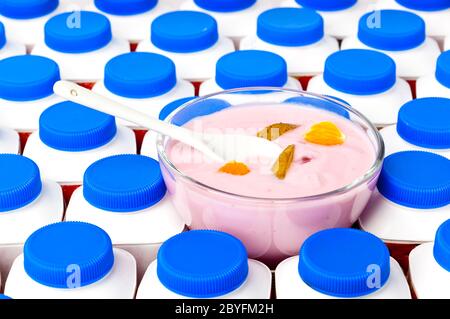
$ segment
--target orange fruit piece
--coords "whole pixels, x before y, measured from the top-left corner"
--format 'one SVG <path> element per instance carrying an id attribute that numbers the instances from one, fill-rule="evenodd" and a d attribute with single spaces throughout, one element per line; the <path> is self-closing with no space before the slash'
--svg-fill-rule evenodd
<path id="1" fill-rule="evenodd" d="M 219 169 L 219 172 L 226 173 L 228 174 L 242 176 L 247 174 L 251 171 L 250 170 L 247 165 L 241 162 L 232 161 L 232 162 L 227 163 Z"/>
<path id="2" fill-rule="evenodd" d="M 273 172 L 278 179 L 284 179 L 286 176 L 287 172 L 290 167 L 292 163 L 295 151 L 295 145 L 289 145 L 289 146 L 285 148 L 278 158 L 272 169 Z"/>
<path id="3" fill-rule="evenodd" d="M 339 145 L 343 144 L 345 140 L 345 136 L 335 124 L 331 122 L 322 122 L 315 124 L 311 127 L 309 131 L 305 136 L 305 140 L 311 143 L 328 146 Z"/>

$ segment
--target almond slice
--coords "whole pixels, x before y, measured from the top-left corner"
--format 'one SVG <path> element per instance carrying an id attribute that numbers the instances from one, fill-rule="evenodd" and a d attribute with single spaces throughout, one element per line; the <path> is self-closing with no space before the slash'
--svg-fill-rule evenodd
<path id="1" fill-rule="evenodd" d="M 219 172 L 225 173 L 233 175 L 242 176 L 247 174 L 251 171 L 250 170 L 247 165 L 241 162 L 232 161 L 232 162 L 227 163 L 219 169 Z"/>
<path id="2" fill-rule="evenodd" d="M 276 162 L 272 168 L 272 170 L 276 177 L 280 179 L 284 179 L 286 176 L 287 172 L 291 165 L 294 157 L 295 149 L 295 145 L 289 145 L 289 146 L 285 148 L 278 158 Z"/>
<path id="3" fill-rule="evenodd" d="M 257 137 L 264 138 L 270 141 L 277 139 L 279 137 L 289 131 L 296 129 L 299 126 L 297 125 L 286 123 L 280 123 L 282 122 L 278 123 L 272 124 L 266 127 L 262 130 L 257 133 Z"/>
<path id="4" fill-rule="evenodd" d="M 339 145 L 343 144 L 345 140 L 345 136 L 335 124 L 331 122 L 322 122 L 315 124 L 311 127 L 309 131 L 305 136 L 305 140 L 311 143 L 316 144 L 328 146 Z"/>

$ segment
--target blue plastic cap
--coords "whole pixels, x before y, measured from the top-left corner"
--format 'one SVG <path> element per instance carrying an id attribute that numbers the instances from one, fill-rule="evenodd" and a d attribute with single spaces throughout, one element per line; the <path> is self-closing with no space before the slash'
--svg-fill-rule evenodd
<path id="1" fill-rule="evenodd" d="M 177 109 L 184 104 L 196 98 L 195 96 L 191 96 L 193 97 L 188 97 L 179 99 L 172 102 L 163 107 L 160 112 L 159 115 L 159 119 L 161 120 L 165 120 L 173 111 Z"/>
<path id="2" fill-rule="evenodd" d="M 193 11 L 175 11 L 161 15 L 154 20 L 151 27 L 151 40 L 154 45 L 162 50 L 179 53 L 187 53 L 201 51 L 209 48 L 215 44 L 218 40 L 218 29 L 216 20 L 207 14 Z"/>
<path id="3" fill-rule="evenodd" d="M 101 14 L 87 11 L 79 11 L 81 12 L 66 13 L 60 14 L 49 19 L 45 25 L 44 31 L 45 33 L 45 42 L 48 47 L 56 51 L 66 53 L 82 53 L 95 51 L 109 44 L 112 38 L 111 26 L 109 20 Z"/>
<path id="4" fill-rule="evenodd" d="M 148 208 L 159 202 L 166 195 L 166 188 L 158 162 L 151 158 L 139 155 L 117 155 L 101 159 L 89 166 L 84 175 L 83 188 L 83 195 L 87 202 L 100 209 L 115 212 L 132 212 Z"/>
<path id="5" fill-rule="evenodd" d="M 59 0 L 0 0 L 0 15 L 13 19 L 29 19 L 41 17 L 46 15 L 52 12 L 57 8 L 59 4 Z"/>
<path id="6" fill-rule="evenodd" d="M 426 148 L 437 149 L 446 149 L 450 148 L 450 99 L 429 97 L 417 99 L 408 102 L 402 106 L 398 114 L 397 131 L 400 136 L 409 143 Z"/>
<path id="7" fill-rule="evenodd" d="M 3 24 L 0 20 L 0 49 L 2 49 L 6 43 L 6 40 L 5 29 Z"/>
<path id="8" fill-rule="evenodd" d="M 3 294 L 0 294 L 0 300 L 8 300 L 13 299 Z"/>
<path id="9" fill-rule="evenodd" d="M 114 117 L 91 109 L 72 102 L 66 101 L 54 105 L 45 110 L 41 115 L 39 121 L 39 135 L 42 142 L 48 146 L 57 150 L 73 152 L 85 151 L 97 148 L 106 144 L 112 140 L 116 135 L 117 129 Z"/>
<path id="10" fill-rule="evenodd" d="M 248 259 L 245 247 L 237 238 L 223 232 L 204 230 L 194 230 L 177 235 L 164 242 L 158 253 L 157 260 L 157 275 L 162 284 L 168 289 L 180 295 L 196 298 L 208 298 L 222 296 L 235 290 L 246 280 L 248 273 Z"/>
<path id="11" fill-rule="evenodd" d="M 53 94 L 53 87 L 54 83 L 60 80 L 60 73 L 58 65 L 54 61 L 44 57 L 31 55 L 19 55 L 0 60 L 0 98 L 11 101 L 29 101 L 44 98 Z"/>
<path id="12" fill-rule="evenodd" d="M 181 110 L 176 113 L 172 118 L 170 122 L 175 125 L 182 126 L 194 119 L 203 116 L 209 115 L 218 112 L 231 106 L 229 102 L 219 99 L 210 98 L 212 99 L 208 99 L 195 102 L 186 106 Z"/>
<path id="13" fill-rule="evenodd" d="M 382 53 L 370 50 L 356 49 L 337 51 L 330 55 L 325 62 L 325 68 L 323 76 L 326 83 L 331 87 L 338 91 L 356 95 L 368 95 L 381 93 L 386 91 L 393 87 L 396 82 L 396 66 L 394 61 L 388 56 Z"/>
<path id="14" fill-rule="evenodd" d="M 24 257 L 24 268 L 29 277 L 43 285 L 56 288 L 78 288 L 97 282 L 108 274 L 114 265 L 114 258 L 111 239 L 105 231 L 94 225 L 82 222 L 60 222 L 42 227 L 33 233 L 25 242 L 23 251 Z"/>
<path id="15" fill-rule="evenodd" d="M 42 189 L 42 185 L 39 168 L 33 161 L 23 156 L 11 154 L 0 154 L 0 212 L 5 212 L 21 208 L 34 201 L 40 194 Z"/>
<path id="16" fill-rule="evenodd" d="M 411 9 L 421 11 L 436 11 L 445 10 L 450 8 L 450 1 L 448 0 L 425 0 L 427 1 L 421 0 L 396 0 L 396 2 L 405 7 Z"/>
<path id="17" fill-rule="evenodd" d="M 126 16 L 140 14 L 151 10 L 158 4 L 158 0 L 95 0 L 94 3 L 99 10 L 109 14 L 121 16 Z"/>
<path id="18" fill-rule="evenodd" d="M 450 50 L 442 53 L 440 55 L 437 60 L 435 76 L 438 82 L 439 82 L 444 86 L 450 89 Z"/>
<path id="19" fill-rule="evenodd" d="M 331 112 L 348 119 L 350 118 L 349 112 L 335 103 L 331 101 L 307 96 L 300 96 L 298 97 L 293 97 L 286 100 L 285 99 L 285 103 L 296 104 L 303 106 L 311 106 L 315 108 L 322 109 Z M 350 106 L 348 103 L 340 99 L 334 97 L 330 97 L 332 98 Z"/>
<path id="20" fill-rule="evenodd" d="M 448 271 L 450 271 L 450 220 L 447 220 L 439 227 L 436 233 L 434 245 L 433 250 L 434 257 L 437 263 L 443 268 Z"/>
<path id="21" fill-rule="evenodd" d="M 309 8 L 314 10 L 325 11 L 338 11 L 347 9 L 351 7 L 357 3 L 357 0 L 331 0 L 333 1 L 327 0 L 295 0 L 297 3 L 303 7 Z"/>
<path id="22" fill-rule="evenodd" d="M 354 229 L 344 228 L 322 230 L 309 237 L 303 244 L 300 250 L 298 271 L 300 276 L 305 283 L 315 290 L 327 295 L 346 298 L 363 296 L 374 292 L 381 288 L 387 281 L 390 275 L 390 255 L 387 247 L 380 239 L 369 233 Z"/>
<path id="23" fill-rule="evenodd" d="M 243 50 L 226 54 L 219 59 L 216 66 L 216 83 L 223 89 L 230 89 L 248 87 L 281 87 L 285 85 L 288 79 L 287 65 L 284 59 L 278 55 L 270 52 L 254 50 Z"/>
<path id="24" fill-rule="evenodd" d="M 194 0 L 194 3 L 199 7 L 205 10 L 219 12 L 234 12 L 243 10 L 248 8 L 254 5 L 258 0 Z"/>
<path id="25" fill-rule="evenodd" d="M 271 44 L 283 46 L 302 46 L 314 43 L 322 39 L 324 35 L 324 27 L 323 18 L 314 10 L 298 8 L 276 8 L 264 12 L 258 17 L 257 24 L 257 34 L 260 39 Z"/>
<path id="26" fill-rule="evenodd" d="M 155 53 L 135 52 L 120 55 L 110 60 L 105 67 L 104 86 L 111 92 L 120 96 L 130 98 L 149 98 L 162 95 L 168 92 L 176 86 L 177 82 L 175 65 L 169 58 Z"/>
<path id="27" fill-rule="evenodd" d="M 442 207 L 450 204 L 450 160 L 442 156 L 432 153 L 416 151 L 405 151 L 392 154 L 385 158 L 382 170 L 377 185 L 379 192 L 386 198 L 395 203 L 408 207 L 420 209 L 429 209 Z"/>
<path id="28" fill-rule="evenodd" d="M 421 17 L 413 13 L 399 10 L 382 10 L 375 13 L 379 16 L 380 22 L 378 26 L 373 20 L 374 12 L 367 13 L 360 18 L 359 22 L 358 37 L 361 42 L 372 48 L 390 51 L 397 51 L 408 50 L 419 46 L 426 40 L 425 23 Z"/>

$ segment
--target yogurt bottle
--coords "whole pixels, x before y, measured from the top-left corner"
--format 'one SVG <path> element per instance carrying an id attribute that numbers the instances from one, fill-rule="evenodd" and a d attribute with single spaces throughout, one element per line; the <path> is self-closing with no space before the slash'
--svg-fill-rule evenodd
<path id="1" fill-rule="evenodd" d="M 407 268 L 407 257 L 411 249 L 419 243 L 432 241 L 439 226 L 450 217 L 450 160 L 437 154 L 419 151 L 405 151 L 392 154 L 385 159 L 377 187 L 365 211 L 359 221 L 361 228 L 374 234 L 390 245 L 391 254 Z"/>
<path id="2" fill-rule="evenodd" d="M 409 286 L 400 266 L 389 254 L 389 250 L 381 240 L 373 235 L 359 230 L 347 228 L 337 228 L 320 231 L 309 237 L 302 245 L 299 255 L 287 259 L 279 264 L 275 271 L 276 294 L 278 299 L 325 299 L 348 298 L 373 299 L 411 299 Z"/>
<path id="3" fill-rule="evenodd" d="M 161 15 L 152 22 L 150 39 L 145 40 L 139 43 L 137 50 L 138 51 L 159 53 L 168 57 L 175 63 L 178 74 L 181 78 L 191 81 L 203 81 L 209 78 L 213 77 L 215 65 L 218 59 L 225 54 L 234 51 L 234 46 L 232 41 L 225 37 L 219 36 L 216 19 L 205 13 L 192 11 L 175 11 Z"/>
<path id="4" fill-rule="evenodd" d="M 320 13 L 325 22 L 325 34 L 341 39 L 353 35 L 357 34 L 357 25 L 355 22 L 365 13 L 369 11 L 370 6 L 366 1 L 356 0 L 332 0 L 334 1 L 326 0 L 286 0 L 283 4 L 283 6 L 296 7 L 300 6 L 301 7 L 312 9 Z"/>
<path id="5" fill-rule="evenodd" d="M 409 256 L 409 272 L 411 284 L 415 294 L 418 299 L 446 299 L 450 298 L 450 266 L 449 262 L 450 240 L 450 220 L 446 220 L 437 230 L 434 243 L 424 243 L 412 250 Z"/>
<path id="6" fill-rule="evenodd" d="M 400 108 L 403 104 L 412 99 L 412 93 L 408 84 L 405 80 L 396 77 L 396 69 L 395 62 L 389 57 L 382 53 L 370 50 L 356 49 L 338 51 L 327 58 L 323 75 L 319 75 L 312 78 L 308 85 L 308 91 L 337 97 L 347 102 L 354 108 L 362 113 L 377 126 L 383 126 L 395 123 L 397 119 L 397 115 Z"/>
<path id="7" fill-rule="evenodd" d="M 385 145 L 385 152 L 386 156 L 397 152 L 411 150 L 418 150 L 436 153 L 450 159 L 450 99 L 442 98 L 434 98 L 433 97 L 416 99 L 411 101 L 402 106 L 399 112 L 397 124 L 383 128 L 380 132 L 383 138 Z"/>
<path id="8" fill-rule="evenodd" d="M 139 286 L 136 299 L 175 299 L 198 298 L 234 299 L 269 299 L 271 290 L 271 271 L 263 264 L 255 260 L 248 259 L 247 252 L 240 240 L 224 232 L 208 230 L 193 230 L 175 236 L 164 242 L 158 253 L 157 260 L 150 264 Z"/>
<path id="9" fill-rule="evenodd" d="M 170 59 L 158 54 L 143 52 L 134 52 L 120 55 L 109 61 L 106 65 L 104 73 L 104 79 L 94 85 L 93 90 L 102 95 L 154 117 L 158 117 L 160 110 L 169 103 L 182 98 L 195 95 L 194 88 L 192 84 L 185 80 L 177 79 L 175 64 Z M 118 119 L 118 123 L 134 128 L 139 128 L 136 124 Z"/>
<path id="10" fill-rule="evenodd" d="M 238 44 L 240 40 L 244 37 L 255 33 L 256 20 L 259 14 L 265 10 L 271 7 L 270 1 L 264 0 L 188 0 L 183 4 L 181 5 L 181 9 L 188 10 L 201 11 L 209 14 L 217 20 L 221 34 L 232 39 Z"/>
<path id="11" fill-rule="evenodd" d="M 178 5 L 166 0 L 94 0 L 89 9 L 102 13 L 110 20 L 114 36 L 119 38 L 126 39 L 132 43 L 136 43 L 149 38 L 150 34 L 150 29 L 151 23 L 155 18 L 164 13 L 177 9 Z"/>
<path id="12" fill-rule="evenodd" d="M 75 191 L 67 208 L 65 220 L 70 221 L 83 221 L 91 223 L 100 227 L 108 233 L 115 247 L 124 248 L 136 257 L 138 278 L 142 277 L 150 262 L 154 260 L 161 243 L 184 230 L 184 224 L 172 205 L 167 193 L 158 162 L 146 156 L 134 155 L 117 155 L 102 159 L 92 164 L 86 171 L 84 175 L 83 186 Z"/>
<path id="13" fill-rule="evenodd" d="M 0 60 L 11 56 L 20 55 L 26 54 L 26 49 L 25 45 L 14 42 L 7 41 L 4 24 L 0 21 Z"/>
<path id="14" fill-rule="evenodd" d="M 60 186 L 53 181 L 42 179 L 40 173 L 38 166 L 31 160 L 23 156 L 11 154 L 0 154 L 0 266 L 0 273 L 5 279 L 13 261 L 22 251 L 23 244 L 29 235 L 37 229 L 47 224 L 57 222 L 62 220 L 64 211 L 64 205 L 62 193 Z"/>
<path id="15" fill-rule="evenodd" d="M 5 26 L 7 34 L 7 38 L 12 41 L 23 44 L 30 48 L 36 43 L 43 41 L 44 36 L 43 32 L 44 26 L 48 19 L 59 12 L 60 6 L 58 0 L 23 0 L 19 1 L 15 0 L 2 0 L 0 4 L 0 17 Z"/>
<path id="16" fill-rule="evenodd" d="M 83 222 L 60 222 L 45 226 L 35 231 L 25 242 L 23 253 L 15 259 L 5 285 L 5 293 L 15 299 L 132 299 L 135 293 L 136 283 L 136 263 L 134 257 L 124 250 L 113 248 L 109 235 L 99 227 Z"/>
<path id="17" fill-rule="evenodd" d="M 45 42 L 38 42 L 32 51 L 32 54 L 45 56 L 50 58 L 57 62 L 61 70 L 61 75 L 62 79 L 70 80 L 83 83 L 87 82 L 89 83 L 97 81 L 103 77 L 104 68 L 107 62 L 112 58 L 116 56 L 130 51 L 129 43 L 125 40 L 116 38 L 112 36 L 110 21 L 104 16 L 98 13 L 87 11 L 79 11 L 71 13 L 63 13 L 49 19 L 45 26 Z"/>
<path id="18" fill-rule="evenodd" d="M 17 154 L 19 153 L 21 149 L 19 136 L 17 132 L 11 129 L 4 127 L 0 127 L 0 154 L 4 153 Z"/>
<path id="19" fill-rule="evenodd" d="M 416 83 L 416 95 L 418 98 L 425 97 L 441 97 L 450 98 L 450 51 L 446 51 L 441 53 L 437 60 L 435 67 L 435 72 L 431 74 L 426 75 L 418 79 Z"/>
<path id="20" fill-rule="evenodd" d="M 425 28 L 425 22 L 417 15 L 411 12 L 396 10 L 381 10 L 363 15 L 359 21 L 359 27 L 357 36 L 351 36 L 343 40 L 341 47 L 342 50 L 358 48 L 365 49 L 370 49 L 380 51 L 390 56 L 396 63 L 398 76 L 409 79 L 416 79 L 421 76 L 428 74 L 434 68 L 435 62 L 440 53 L 439 45 L 434 39 L 426 37 Z M 379 25 L 373 18 L 374 13 L 379 15 Z"/>
<path id="21" fill-rule="evenodd" d="M 34 160 L 40 168 L 43 176 L 63 184 L 66 198 L 70 197 L 71 192 L 82 183 L 84 171 L 94 162 L 105 157 L 118 154 L 136 154 L 136 143 L 132 129 L 116 125 L 114 117 L 93 110 L 72 102 L 62 102 L 52 106 L 43 112 L 40 118 L 39 131 L 31 134 L 24 150 L 24 155 Z"/>
<path id="22" fill-rule="evenodd" d="M 276 8 L 264 12 L 259 15 L 257 22 L 257 30 L 256 35 L 250 35 L 242 39 L 240 46 L 240 50 L 247 50 L 252 49 L 269 51 L 277 54 L 284 58 L 287 63 L 289 74 L 295 76 L 311 76 L 323 72 L 323 66 L 327 57 L 334 52 L 339 50 L 339 45 L 336 39 L 329 36 L 324 36 L 324 31 L 323 18 L 316 12 L 312 10 L 304 8 Z"/>
<path id="23" fill-rule="evenodd" d="M 0 60 L 0 126 L 5 126 L 23 132 L 28 132 L 38 129 L 39 117 L 46 108 L 63 100 L 52 93 L 54 83 L 60 79 L 60 74 L 58 66 L 54 61 L 44 57 L 29 55 L 20 55 Z"/>

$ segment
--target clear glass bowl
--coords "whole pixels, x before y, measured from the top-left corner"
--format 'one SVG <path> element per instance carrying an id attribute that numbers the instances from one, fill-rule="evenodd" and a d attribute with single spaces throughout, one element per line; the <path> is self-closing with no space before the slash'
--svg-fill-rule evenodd
<path id="1" fill-rule="evenodd" d="M 384 146 L 382 138 L 375 127 L 360 113 L 350 107 L 342 101 L 329 97 L 293 90 L 273 88 L 246 88 L 221 92 L 192 100 L 173 111 L 165 121 L 181 125 L 194 118 L 220 111 L 220 102 L 218 107 L 205 107 L 205 102 L 221 100 L 226 101 L 233 107 L 250 103 L 271 104 L 281 104 L 287 100 L 314 108 L 325 109 L 345 116 L 356 125 L 360 126 L 367 134 L 373 146 L 376 159 L 368 171 L 350 184 L 330 192 L 307 197 L 277 199 L 249 197 L 225 192 L 206 185 L 184 174 L 171 161 L 165 151 L 171 142 L 170 138 L 161 135 L 157 136 L 157 146 L 162 172 L 170 195 L 176 209 L 190 229 L 213 229 L 227 232 L 241 239 L 247 248 L 249 257 L 260 260 L 270 265 L 274 265 L 286 257 L 296 255 L 303 241 L 312 234 L 323 229 L 339 227 L 349 227 L 355 223 L 367 204 L 376 184 L 384 156 Z"/>

